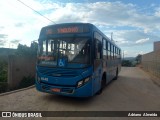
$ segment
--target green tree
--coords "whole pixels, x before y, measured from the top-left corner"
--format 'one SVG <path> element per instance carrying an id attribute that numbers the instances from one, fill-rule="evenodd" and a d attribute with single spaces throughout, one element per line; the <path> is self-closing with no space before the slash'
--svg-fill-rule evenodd
<path id="1" fill-rule="evenodd" d="M 123 60 L 122 62 L 122 66 L 132 67 L 130 66 L 132 66 L 132 62 L 128 60 Z"/>
<path id="2" fill-rule="evenodd" d="M 32 55 L 37 55 L 38 45 L 38 43 L 36 42 L 32 42 L 30 47 L 32 52 Z"/>
<path id="3" fill-rule="evenodd" d="M 38 47 L 38 44 L 36 42 L 32 42 L 30 47 L 29 47 L 25 45 L 19 44 L 17 50 L 16 54 L 22 56 L 36 56 Z"/>
<path id="4" fill-rule="evenodd" d="M 137 55 L 135 60 L 137 61 L 137 65 L 138 64 L 141 62 L 142 56 L 143 55 L 139 54 Z"/>
<path id="5" fill-rule="evenodd" d="M 5 61 L 1 61 L 0 59 L 0 82 L 6 82 L 7 80 L 7 70 L 8 72 L 7 68 L 8 70 L 7 62 Z"/>
<path id="6" fill-rule="evenodd" d="M 22 55 L 20 56 L 25 55 L 30 55 L 31 51 L 29 47 L 25 45 L 19 44 L 16 52 L 17 55 Z"/>

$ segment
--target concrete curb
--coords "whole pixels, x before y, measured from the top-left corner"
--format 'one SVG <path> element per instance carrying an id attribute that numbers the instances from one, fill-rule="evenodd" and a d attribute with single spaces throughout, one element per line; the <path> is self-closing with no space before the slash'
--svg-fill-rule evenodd
<path id="1" fill-rule="evenodd" d="M 22 91 L 33 88 L 36 86 L 34 85 L 24 88 L 11 91 L 3 93 L 0 94 L 0 96 L 2 96 L 14 93 Z"/>

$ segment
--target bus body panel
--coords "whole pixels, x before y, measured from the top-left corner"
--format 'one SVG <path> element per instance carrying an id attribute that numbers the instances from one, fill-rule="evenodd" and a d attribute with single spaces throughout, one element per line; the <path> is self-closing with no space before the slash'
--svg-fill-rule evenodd
<path id="1" fill-rule="evenodd" d="M 101 87 L 101 83 L 102 71 L 102 66 L 100 66 L 102 65 L 98 66 L 97 65 L 96 70 L 94 66 L 93 79 L 93 93 L 95 94 L 99 91 Z"/>

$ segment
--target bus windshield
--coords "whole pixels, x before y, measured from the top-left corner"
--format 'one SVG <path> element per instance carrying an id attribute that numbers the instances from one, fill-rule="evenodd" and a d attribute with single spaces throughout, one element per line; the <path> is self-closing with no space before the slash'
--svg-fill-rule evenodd
<path id="1" fill-rule="evenodd" d="M 77 67 L 85 67 L 89 65 L 90 63 L 90 49 L 91 49 L 90 45 L 89 38 L 62 38 L 60 39 L 51 39 L 43 40 L 39 45 L 38 60 L 38 64 L 40 65 L 44 65 L 56 67 L 72 67 L 70 68 Z M 59 64 L 59 61 L 63 61 L 63 65 Z"/>

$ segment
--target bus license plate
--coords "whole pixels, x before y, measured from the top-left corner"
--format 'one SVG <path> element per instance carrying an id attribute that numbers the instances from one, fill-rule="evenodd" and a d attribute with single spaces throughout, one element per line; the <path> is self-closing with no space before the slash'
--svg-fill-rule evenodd
<path id="1" fill-rule="evenodd" d="M 50 89 L 54 92 L 60 92 L 60 89 L 58 88 L 57 88 Z"/>

